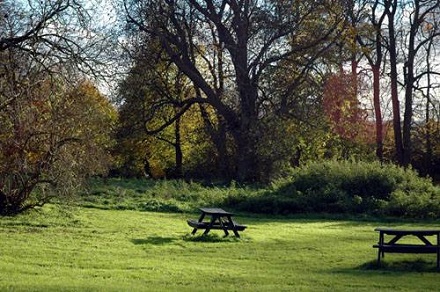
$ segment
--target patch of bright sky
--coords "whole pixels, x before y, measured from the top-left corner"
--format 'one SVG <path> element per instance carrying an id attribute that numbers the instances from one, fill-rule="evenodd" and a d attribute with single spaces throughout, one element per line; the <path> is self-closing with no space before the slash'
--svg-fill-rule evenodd
<path id="1" fill-rule="evenodd" d="M 117 13 L 113 4 L 108 0 L 93 0 L 91 1 L 84 1 L 84 6 L 87 11 L 90 11 L 92 20 L 95 25 L 104 26 L 114 24 L 117 20 Z"/>

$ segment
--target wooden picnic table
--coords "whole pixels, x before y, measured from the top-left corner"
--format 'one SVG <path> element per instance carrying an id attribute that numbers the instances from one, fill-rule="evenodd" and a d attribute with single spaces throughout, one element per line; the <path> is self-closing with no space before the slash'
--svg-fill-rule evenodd
<path id="1" fill-rule="evenodd" d="M 379 227 L 374 230 L 379 232 L 379 240 L 378 244 L 372 246 L 378 249 L 378 256 L 377 260 L 379 264 L 382 257 L 383 258 L 385 252 L 390 253 L 416 253 L 423 254 L 434 253 L 438 256 L 436 261 L 437 269 L 440 269 L 440 229 L 398 229 L 386 227 Z M 418 243 L 413 243 L 409 244 L 405 243 L 398 243 L 401 239 L 410 236 L 420 239 Z M 436 237 L 434 241 L 430 240 L 429 237 Z M 385 239 L 389 239 L 386 242 Z"/>
<path id="2" fill-rule="evenodd" d="M 205 230 L 203 234 L 205 235 L 209 233 L 211 229 L 222 229 L 227 237 L 229 234 L 228 230 L 232 230 L 236 237 L 240 237 L 239 232 L 244 230 L 247 226 L 236 223 L 232 218 L 235 215 L 220 208 L 200 208 L 201 214 L 198 220 L 190 219 L 187 221 L 189 225 L 194 228 L 191 234 L 195 235 L 198 229 L 203 229 Z M 203 221 L 207 215 L 210 217 L 209 221 Z"/>

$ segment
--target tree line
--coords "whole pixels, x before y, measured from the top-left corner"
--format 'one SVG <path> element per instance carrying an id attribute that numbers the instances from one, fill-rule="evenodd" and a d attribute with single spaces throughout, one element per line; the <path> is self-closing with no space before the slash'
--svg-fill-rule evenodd
<path id="1" fill-rule="evenodd" d="M 143 162 L 164 160 L 156 151 L 163 147 L 164 135 L 168 136 L 168 149 L 177 154 L 174 161 L 169 160 L 168 168 L 178 170 L 174 175 L 182 176 L 182 147 L 201 147 L 201 143 L 188 142 L 196 136 L 205 141 L 203 149 L 186 151 L 188 173 L 194 170 L 191 162 L 198 159 L 201 170 L 208 169 L 216 176 L 224 176 L 242 181 L 260 181 L 280 173 L 284 169 L 315 159 L 336 158 L 376 159 L 395 162 L 404 167 L 415 164 L 424 174 L 438 172 L 438 95 L 438 66 L 435 61 L 439 32 L 439 1 L 365 1 L 125 1 L 123 11 L 131 36 L 136 35 L 128 51 L 134 65 L 122 85 L 119 97 L 125 102 L 121 110 L 121 118 L 127 109 L 141 102 L 146 110 L 135 119 L 141 121 L 142 134 L 158 139 L 155 143 L 145 144 Z M 181 136 L 186 124 L 196 123 L 197 132 L 186 132 L 186 140 Z M 146 79 L 139 82 L 124 88 L 134 78 Z M 131 139 L 121 131 L 123 139 Z"/>
<path id="2" fill-rule="evenodd" d="M 435 57 L 438 48 L 440 7 L 439 1 L 361 0 L 286 1 L 282 0 L 144 0 L 86 1 L 76 0 L 0 1 L 0 214 L 16 213 L 67 193 L 83 179 L 93 175 L 106 174 L 160 178 L 193 178 L 247 182 L 268 182 L 307 162 L 328 159 L 378 160 L 382 162 L 393 162 L 405 167 L 412 165 L 425 174 L 440 174 L 439 72 Z M 116 90 L 101 94 L 97 83 L 110 80 L 105 89 L 117 84 Z"/>

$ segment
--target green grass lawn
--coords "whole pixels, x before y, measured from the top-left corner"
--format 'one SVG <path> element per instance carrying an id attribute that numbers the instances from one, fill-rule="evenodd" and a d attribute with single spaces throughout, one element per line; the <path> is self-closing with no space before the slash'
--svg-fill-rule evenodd
<path id="1" fill-rule="evenodd" d="M 378 236 L 373 230 L 376 226 L 383 225 L 413 227 L 433 227 L 435 223 L 386 223 L 344 220 L 258 217 L 249 215 L 236 217 L 237 222 L 248 225 L 240 240 L 233 237 L 223 238 L 221 231 L 213 231 L 211 237 L 190 236 L 191 229 L 185 221 L 189 218 L 197 218 L 198 214 L 141 212 L 129 210 L 105 210 L 89 208 L 72 208 L 64 212 L 54 205 L 49 205 L 35 213 L 10 218 L 0 218 L 0 291 L 167 291 L 171 290 L 188 291 L 317 291 L 438 291 L 440 284 L 440 274 L 435 271 L 435 255 L 386 255 L 384 267 L 379 268 L 375 266 L 376 252 L 372 247 Z"/>

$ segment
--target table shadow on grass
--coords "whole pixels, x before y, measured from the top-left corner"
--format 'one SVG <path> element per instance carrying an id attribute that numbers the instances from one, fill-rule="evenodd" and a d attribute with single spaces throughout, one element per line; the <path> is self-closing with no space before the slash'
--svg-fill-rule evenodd
<path id="1" fill-rule="evenodd" d="M 137 239 L 138 238 L 132 239 L 131 238 L 131 242 L 136 245 L 144 245 L 148 244 L 155 245 L 161 245 L 170 244 L 177 240 L 178 238 L 171 237 L 151 236 L 150 237 Z"/>
<path id="2" fill-rule="evenodd" d="M 238 242 L 242 241 L 242 239 L 231 236 L 226 237 L 215 234 L 201 235 L 196 235 L 186 234 L 182 237 L 172 237 L 152 236 L 145 238 L 134 238 L 130 240 L 133 244 L 138 245 L 164 245 L 176 243 L 177 241 L 181 240 L 189 242 L 193 242 L 216 243 L 229 243 Z"/>
<path id="3" fill-rule="evenodd" d="M 422 259 L 416 259 L 414 260 L 409 260 L 395 261 L 389 262 L 383 261 L 379 264 L 374 260 L 364 263 L 356 267 L 339 270 L 336 272 L 355 274 L 359 273 L 361 271 L 370 271 L 368 272 L 376 271 L 381 273 L 386 272 L 392 275 L 396 272 L 401 273 L 440 273 L 436 266 L 435 262 L 429 261 Z"/>
<path id="4" fill-rule="evenodd" d="M 197 235 L 186 234 L 183 238 L 184 241 L 193 242 L 209 242 L 214 243 L 223 242 L 237 242 L 241 241 L 241 239 L 234 236 L 228 236 L 226 237 L 217 235 L 217 234 Z"/>

